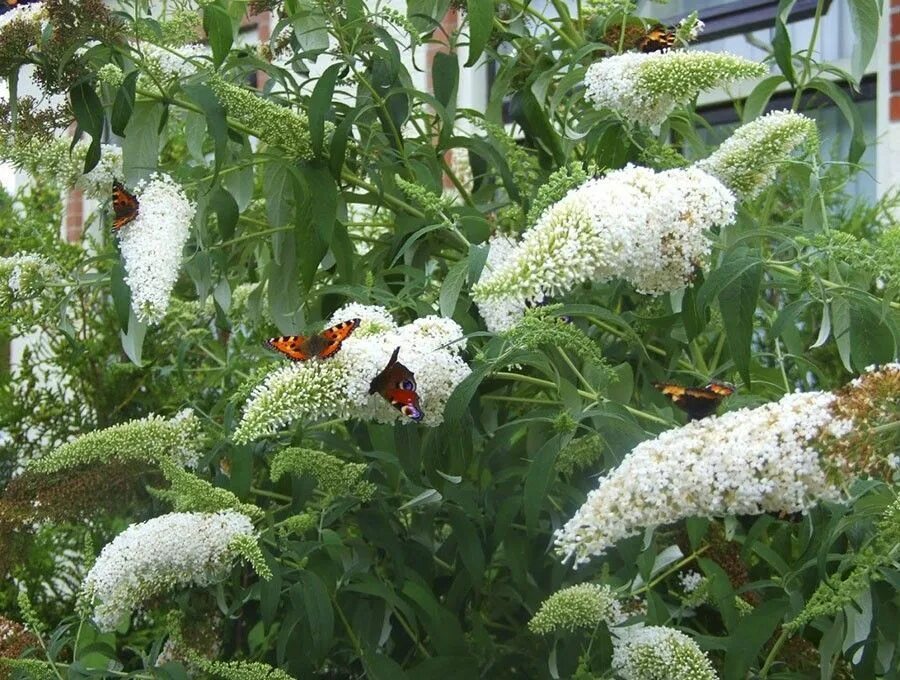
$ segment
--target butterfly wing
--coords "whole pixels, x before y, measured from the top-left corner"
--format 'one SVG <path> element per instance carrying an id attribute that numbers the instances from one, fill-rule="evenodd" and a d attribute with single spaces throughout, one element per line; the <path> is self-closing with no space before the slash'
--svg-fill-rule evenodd
<path id="1" fill-rule="evenodd" d="M 324 330 L 319 337 L 325 341 L 323 346 L 315 354 L 321 359 L 329 358 L 339 351 L 343 342 L 361 324 L 361 319 L 354 318 L 349 320 L 342 322 Z"/>
<path id="2" fill-rule="evenodd" d="M 706 387 L 688 387 L 667 383 L 654 383 L 654 387 L 669 397 L 676 405 L 687 413 L 689 420 L 696 420 L 704 418 L 714 413 L 723 399 L 734 392 L 734 388 L 723 383 L 711 383 Z"/>
<path id="3" fill-rule="evenodd" d="M 139 209 L 139 202 L 136 196 L 127 190 L 123 184 L 117 181 L 113 181 L 112 198 L 114 214 L 113 230 L 118 231 L 124 226 L 134 220 L 137 216 Z"/>
<path id="4" fill-rule="evenodd" d="M 420 405 L 414 373 L 398 361 L 399 346 L 394 351 L 387 365 L 370 383 L 369 394 L 379 394 L 404 415 L 417 422 L 422 420 L 424 414 Z"/>
<path id="5" fill-rule="evenodd" d="M 666 50 L 675 46 L 677 41 L 676 33 L 673 29 L 665 27 L 661 25 L 657 25 L 649 30 L 641 41 L 638 46 L 641 52 L 647 53 Z"/>
<path id="6" fill-rule="evenodd" d="M 309 338 L 305 336 L 281 336 L 266 340 L 265 345 L 271 349 L 285 356 L 293 361 L 305 361 L 311 358 L 314 354 L 310 352 L 309 343 Z"/>

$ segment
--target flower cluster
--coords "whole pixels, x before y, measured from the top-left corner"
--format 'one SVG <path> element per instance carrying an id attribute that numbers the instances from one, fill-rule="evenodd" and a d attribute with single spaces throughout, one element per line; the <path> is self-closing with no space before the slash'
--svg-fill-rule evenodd
<path id="1" fill-rule="evenodd" d="M 658 173 L 646 168 L 629 166 L 601 178 L 594 178 L 569 191 L 562 199 L 550 206 L 516 244 L 507 237 L 494 237 L 482 277 L 473 288 L 473 296 L 489 329 L 496 332 L 509 329 L 521 315 L 528 301 L 542 302 L 546 295 L 560 295 L 585 282 L 604 282 L 616 277 L 629 281 L 640 293 L 661 294 L 684 286 L 708 257 L 712 245 L 706 233 L 710 228 L 730 223 L 734 216 L 734 196 L 716 179 L 696 168 L 674 169 Z"/>
<path id="2" fill-rule="evenodd" d="M 623 612 L 613 590 L 607 585 L 585 583 L 561 589 L 545 600 L 528 625 L 532 632 L 544 635 L 562 631 L 569 632 L 579 629 L 591 631 L 602 623 L 612 627 L 624 620 Z"/>
<path id="3" fill-rule="evenodd" d="M 48 16 L 42 3 L 21 4 L 11 7 L 7 3 L 5 12 L 0 15 L 0 76 L 8 77 L 22 66 L 31 57 L 30 53 L 39 44 L 43 25 Z"/>
<path id="4" fill-rule="evenodd" d="M 233 562 L 240 554 L 235 542 L 242 537 L 255 543 L 255 534 L 250 519 L 238 512 L 226 511 L 213 514 L 195 513 L 172 513 L 130 526 L 104 548 L 82 584 L 82 595 L 93 608 L 93 619 L 102 630 L 111 630 L 149 598 L 177 587 L 206 586 L 221 580 L 226 576 Z"/>
<path id="5" fill-rule="evenodd" d="M 786 110 L 771 112 L 739 128 L 710 156 L 695 165 L 716 177 L 743 199 L 753 198 L 772 182 L 779 166 L 784 163 L 797 148 L 805 146 L 814 150 L 818 145 L 818 134 L 815 122 L 804 115 Z"/>
<path id="6" fill-rule="evenodd" d="M 31 253 L 20 253 L 9 257 L 0 258 L 0 308 L 6 312 L 12 304 L 33 299 L 41 294 L 45 284 L 55 273 L 55 269 L 52 264 L 39 255 Z"/>
<path id="7" fill-rule="evenodd" d="M 386 423 L 400 419 L 410 423 L 380 395 L 369 393 L 371 382 L 387 365 L 394 350 L 400 346 L 399 361 L 414 373 L 424 417 L 423 424 L 435 426 L 443 422 L 443 409 L 452 391 L 471 371 L 459 355 L 464 346 L 462 330 L 453 320 L 432 316 L 424 317 L 399 328 L 384 308 L 354 304 L 341 308 L 332 316 L 329 325 L 358 317 L 361 321 L 359 327 L 343 343 L 339 352 L 325 360 L 314 359 L 283 366 L 270 373 L 252 392 L 235 436 L 237 442 L 247 442 L 273 433 L 280 427 L 301 418 L 352 417 Z"/>
<path id="8" fill-rule="evenodd" d="M 294 154 L 300 159 L 311 159 L 312 150 L 308 119 L 304 113 L 281 106 L 274 102 L 260 97 L 246 89 L 226 82 L 219 78 L 212 78 L 208 82 L 229 115 L 256 131 L 263 142 L 280 147 Z"/>
<path id="9" fill-rule="evenodd" d="M 170 295 L 180 271 L 183 248 L 188 238 L 196 207 L 186 197 L 181 187 L 166 175 L 154 174 L 149 181 L 139 183 L 135 189 L 140 205 L 137 217 L 120 230 L 120 248 L 127 274 L 126 281 L 132 292 L 132 306 L 137 317 L 149 323 L 157 323 L 163 318 L 169 303 Z"/>
<path id="10" fill-rule="evenodd" d="M 29 648 L 37 647 L 39 643 L 37 637 L 26 629 L 22 624 L 16 621 L 0 616 L 0 657 L 7 658 L 17 658 L 23 654 Z M 0 677 L 2 677 L 2 672 L 0 672 Z"/>
<path id="11" fill-rule="evenodd" d="M 373 484 L 362 479 L 367 467 L 364 463 L 346 463 L 336 457 L 325 452 L 297 447 L 289 447 L 276 453 L 271 463 L 270 472 L 271 479 L 277 482 L 284 474 L 308 475 L 315 479 L 320 490 L 328 495 L 354 495 L 364 501 L 370 500 L 376 490 Z"/>
<path id="12" fill-rule="evenodd" d="M 153 415 L 85 434 L 74 440 L 65 444 L 43 457 L 30 462 L 27 469 L 32 472 L 48 474 L 81 466 L 134 461 L 153 463 L 169 458 L 178 464 L 195 467 L 200 456 L 197 447 L 200 430 L 199 419 L 187 409 L 171 419 Z"/>
<path id="13" fill-rule="evenodd" d="M 145 44 L 142 50 L 148 72 L 158 79 L 183 79 L 196 73 L 200 67 L 210 63 L 211 51 L 209 45 L 195 44 L 186 44 L 176 48 Z"/>
<path id="14" fill-rule="evenodd" d="M 120 146 L 102 144 L 100 159 L 96 166 L 87 173 L 79 176 L 74 185 L 83 190 L 89 197 L 101 200 L 108 200 L 113 182 L 117 180 L 121 181 L 124 177 L 123 162 L 123 152 Z M 73 151 L 73 155 L 78 159 L 79 165 L 78 172 L 80 173 L 83 166 L 83 159 L 89 146 L 86 142 L 80 142 Z"/>
<path id="15" fill-rule="evenodd" d="M 870 373 L 838 393 L 818 392 L 788 394 L 776 402 L 753 409 L 743 409 L 696 421 L 664 433 L 635 447 L 619 466 L 604 478 L 571 520 L 555 536 L 560 551 L 581 563 L 606 551 L 619 540 L 638 532 L 641 528 L 674 522 L 688 517 L 804 511 L 819 500 L 841 500 L 840 483 L 883 468 L 885 455 L 878 455 L 869 439 L 877 436 L 878 425 L 896 418 L 895 410 L 883 406 L 895 399 L 900 382 L 900 365 L 892 364 Z"/>
<path id="16" fill-rule="evenodd" d="M 765 66 L 734 55 L 701 51 L 677 51 L 645 53 L 626 53 L 610 57 L 590 66 L 585 74 L 586 99 L 598 109 L 611 109 L 627 120 L 653 127 L 660 125 L 678 104 L 686 103 L 695 98 L 699 92 L 745 78 L 765 75 Z"/>
<path id="17" fill-rule="evenodd" d="M 639 625 L 617 630 L 613 639 L 614 650 L 612 664 L 613 668 L 623 680 L 714 680 L 718 677 L 708 657 L 691 638 L 677 630 L 667 627 Z"/>

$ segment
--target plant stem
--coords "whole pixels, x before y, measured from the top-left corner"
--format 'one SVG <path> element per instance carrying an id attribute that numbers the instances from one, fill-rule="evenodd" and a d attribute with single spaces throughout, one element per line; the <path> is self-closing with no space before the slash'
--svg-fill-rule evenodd
<path id="1" fill-rule="evenodd" d="M 669 576 L 695 560 L 700 556 L 710 549 L 711 545 L 705 545 L 695 551 L 690 555 L 681 560 L 649 582 L 637 590 L 631 593 L 632 596 L 645 592 L 649 590 Z"/>
<path id="2" fill-rule="evenodd" d="M 250 492 L 256 495 L 271 498 L 282 501 L 293 502 L 293 498 L 289 496 L 254 487 L 250 487 Z"/>
<path id="3" fill-rule="evenodd" d="M 768 676 L 768 672 L 775 661 L 778 653 L 791 634 L 787 628 L 782 628 L 781 633 L 773 645 L 758 676 L 760 680 L 765 680 Z"/>

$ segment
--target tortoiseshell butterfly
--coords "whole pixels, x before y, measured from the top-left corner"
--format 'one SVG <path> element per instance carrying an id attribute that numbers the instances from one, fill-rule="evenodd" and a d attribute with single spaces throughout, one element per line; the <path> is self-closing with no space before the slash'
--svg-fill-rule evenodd
<path id="1" fill-rule="evenodd" d="M 647 31 L 645 35 L 638 44 L 640 51 L 646 53 L 666 50 L 675 47 L 677 43 L 677 37 L 675 29 L 671 27 L 668 28 L 660 24 L 655 26 Z"/>
<path id="2" fill-rule="evenodd" d="M 114 214 L 113 229 L 116 233 L 124 226 L 132 221 L 137 217 L 139 209 L 139 202 L 136 196 L 127 190 L 121 182 L 114 181 L 112 188 L 112 199 Z"/>
<path id="3" fill-rule="evenodd" d="M 419 402 L 419 397 L 416 391 L 416 384 L 413 372 L 398 361 L 400 347 L 396 347 L 387 365 L 370 383 L 369 394 L 379 394 L 404 415 L 417 422 L 421 421 L 424 415 Z"/>
<path id="4" fill-rule="evenodd" d="M 654 387 L 671 398 L 674 404 L 686 412 L 689 420 L 698 420 L 713 414 L 724 399 L 734 393 L 735 387 L 728 383 L 713 381 L 704 387 L 686 387 L 669 383 L 653 383 Z"/>
<path id="5" fill-rule="evenodd" d="M 284 336 L 272 338 L 265 342 L 266 346 L 280 353 L 294 361 L 305 361 L 315 357 L 321 359 L 326 359 L 337 353 L 340 349 L 342 344 L 359 325 L 361 321 L 358 317 L 337 324 L 317 334 L 306 336 Z"/>
<path id="6" fill-rule="evenodd" d="M 39 2 L 42 0 L 2 0 L 0 3 L 0 14 L 3 14 L 16 8 L 20 6 Z"/>

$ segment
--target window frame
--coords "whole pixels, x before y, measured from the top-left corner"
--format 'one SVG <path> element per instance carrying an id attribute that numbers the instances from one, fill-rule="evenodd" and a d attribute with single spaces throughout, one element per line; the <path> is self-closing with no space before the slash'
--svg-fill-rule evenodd
<path id="1" fill-rule="evenodd" d="M 779 0 L 736 0 L 698 11 L 699 17 L 705 24 L 705 28 L 698 38 L 697 43 L 709 42 L 721 38 L 774 27 L 779 5 Z M 786 24 L 814 17 L 816 10 L 817 0 L 797 0 L 786 18 Z M 688 12 L 662 20 L 666 25 L 674 25 L 692 12 Z M 824 0 L 823 15 L 830 8 L 831 0 Z"/>

